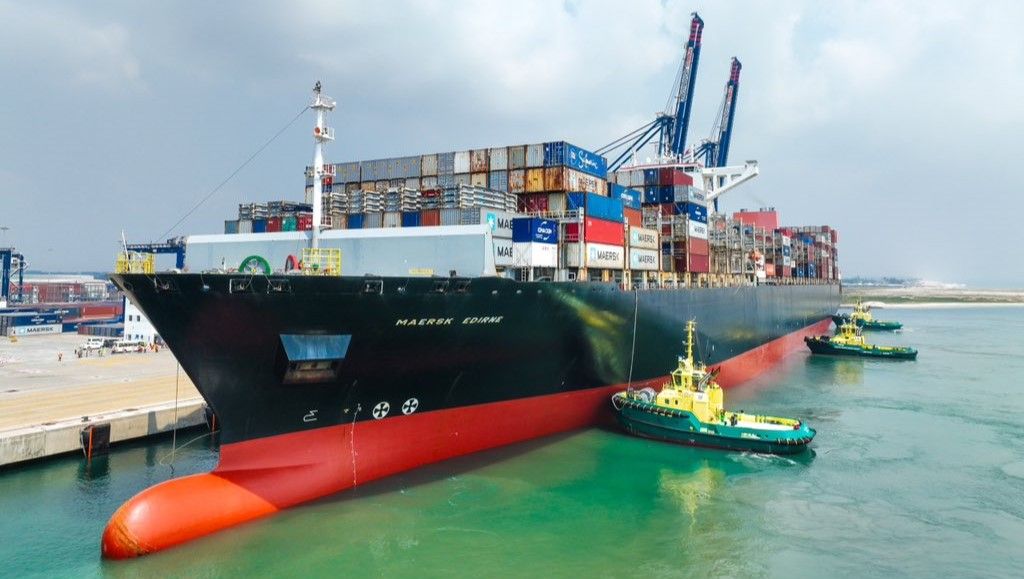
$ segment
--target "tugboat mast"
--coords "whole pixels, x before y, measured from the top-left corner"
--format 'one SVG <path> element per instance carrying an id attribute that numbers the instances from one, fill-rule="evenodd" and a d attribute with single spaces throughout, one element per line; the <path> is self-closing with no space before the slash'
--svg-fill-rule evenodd
<path id="1" fill-rule="evenodd" d="M 320 230 L 323 224 L 323 210 L 322 206 L 323 180 L 325 173 L 323 158 L 323 144 L 334 140 L 334 129 L 325 126 L 325 113 L 334 110 L 336 105 L 335 100 L 321 93 L 321 82 L 317 81 L 313 90 L 313 101 L 309 107 L 316 112 L 316 122 L 313 132 L 315 145 L 312 174 L 313 182 L 312 209 L 312 229 L 311 248 L 319 248 L 319 242 Z"/>

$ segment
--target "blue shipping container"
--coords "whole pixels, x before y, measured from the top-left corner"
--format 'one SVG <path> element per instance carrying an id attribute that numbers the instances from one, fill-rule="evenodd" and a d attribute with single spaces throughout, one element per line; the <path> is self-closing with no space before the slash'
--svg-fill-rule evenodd
<path id="1" fill-rule="evenodd" d="M 449 152 L 447 153 L 440 153 L 437 155 L 438 159 L 438 176 L 445 175 L 454 175 L 454 164 L 455 152 Z"/>
<path id="2" fill-rule="evenodd" d="M 403 212 L 401 222 L 402 227 L 415 227 L 421 225 L 420 215 L 422 215 L 418 212 Z"/>
<path id="3" fill-rule="evenodd" d="M 672 185 L 665 185 L 661 186 L 658 186 L 658 203 L 670 203 L 674 202 L 674 191 Z"/>
<path id="4" fill-rule="evenodd" d="M 609 197 L 622 201 L 624 207 L 634 209 L 641 209 L 642 193 L 636 190 L 627 188 L 621 185 L 613 183 L 609 183 Z"/>
<path id="5" fill-rule="evenodd" d="M 565 143 L 564 164 L 570 168 L 576 170 L 598 177 L 606 180 L 608 172 L 607 161 L 605 157 L 571 144 Z"/>
<path id="6" fill-rule="evenodd" d="M 591 193 L 577 192 L 571 192 L 567 194 L 568 210 L 583 208 L 587 216 L 593 217 L 604 220 L 620 223 L 624 221 L 623 208 L 622 200 L 605 197 Z"/>
<path id="7" fill-rule="evenodd" d="M 51 313 L 47 314 L 42 314 L 35 312 L 20 312 L 18 313 L 6 314 L 3 316 L 6 320 L 8 326 L 21 326 L 48 325 L 61 323 L 61 315 Z"/>
<path id="8" fill-rule="evenodd" d="M 659 171 L 656 169 L 645 169 L 644 172 L 644 185 L 659 185 Z"/>
<path id="9" fill-rule="evenodd" d="M 566 144 L 563 140 L 556 142 L 544 143 L 544 166 L 548 167 L 555 166 L 560 166 L 565 164 L 565 154 Z"/>
<path id="10" fill-rule="evenodd" d="M 643 199 L 643 203 L 648 205 L 659 204 L 659 187 L 656 185 L 648 185 L 644 187 Z"/>
<path id="11" fill-rule="evenodd" d="M 677 205 L 677 214 L 686 214 L 692 220 L 705 224 L 708 222 L 708 212 L 705 206 L 694 203 L 682 203 Z"/>
<path id="12" fill-rule="evenodd" d="M 261 233 L 266 232 L 267 222 L 265 219 L 255 219 L 252 223 L 252 229 L 253 233 Z"/>
<path id="13" fill-rule="evenodd" d="M 504 170 L 494 171 L 489 173 L 488 184 L 489 189 L 497 191 L 508 192 L 508 172 Z"/>
<path id="14" fill-rule="evenodd" d="M 347 229 L 363 229 L 363 224 L 364 218 L 363 214 L 349 214 L 347 218 Z"/>
<path id="15" fill-rule="evenodd" d="M 513 242 L 524 243 L 532 242 L 550 244 L 558 244 L 558 227 L 555 221 L 537 218 L 513 218 L 512 225 Z"/>

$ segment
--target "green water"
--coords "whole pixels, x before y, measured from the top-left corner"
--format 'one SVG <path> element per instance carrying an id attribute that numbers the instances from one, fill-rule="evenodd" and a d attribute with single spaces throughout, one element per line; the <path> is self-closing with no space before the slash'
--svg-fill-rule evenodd
<path id="1" fill-rule="evenodd" d="M 101 562 L 98 543 L 103 524 L 118 505 L 138 490 L 173 476 L 162 460 L 171 447 L 169 441 L 124 448 L 89 466 L 73 457 L 0 472 L 0 576 L 122 576 L 237 577 L 274 576 L 389 577 L 893 577 L 1022 577 L 1024 568 L 1024 308 L 886 310 L 908 326 L 905 333 L 872 335 L 876 342 L 914 345 L 922 351 L 917 362 L 794 357 L 753 383 L 728 391 L 730 407 L 805 418 L 818 430 L 813 453 L 792 459 L 693 449 L 627 437 L 611 431 L 591 430 L 468 457 L 415 471 L 146 558 L 124 562 Z M 177 454 L 174 475 L 208 470 L 216 461 L 216 449 L 204 438 Z"/>

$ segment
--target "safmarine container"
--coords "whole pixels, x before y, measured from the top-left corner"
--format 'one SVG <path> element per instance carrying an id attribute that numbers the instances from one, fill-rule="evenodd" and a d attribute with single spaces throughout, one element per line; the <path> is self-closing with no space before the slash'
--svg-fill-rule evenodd
<path id="1" fill-rule="evenodd" d="M 657 271 L 660 267 L 660 255 L 658 250 L 654 249 L 646 249 L 631 247 L 628 249 L 630 269 L 635 270 Z"/>
<path id="2" fill-rule="evenodd" d="M 602 179 L 606 179 L 608 173 L 607 166 L 607 160 L 602 156 L 568 143 L 564 143 L 564 164 L 571 169 L 585 173 Z"/>
<path id="3" fill-rule="evenodd" d="M 530 217 L 512 218 L 512 238 L 514 242 L 521 243 L 531 243 L 554 244 L 558 244 L 558 225 L 556 221 L 539 218 Z"/>
<path id="4" fill-rule="evenodd" d="M 659 249 L 659 236 L 656 231 L 639 227 L 629 227 L 629 246 L 634 248 L 649 249 L 655 250 Z"/>

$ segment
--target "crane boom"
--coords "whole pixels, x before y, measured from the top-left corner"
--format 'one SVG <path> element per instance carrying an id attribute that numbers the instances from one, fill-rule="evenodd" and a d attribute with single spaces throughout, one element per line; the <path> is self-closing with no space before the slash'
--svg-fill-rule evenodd
<path id="1" fill-rule="evenodd" d="M 738 93 L 740 72 L 743 64 L 734 56 L 731 62 L 729 79 L 726 84 L 722 103 L 715 121 L 710 137 L 702 142 L 695 149 L 695 156 L 701 159 L 706 167 L 723 167 L 727 165 L 735 114 Z"/>
<path id="2" fill-rule="evenodd" d="M 668 150 L 662 150 L 661 155 L 678 157 L 683 154 L 686 144 L 692 105 L 692 97 L 694 90 L 702 40 L 702 34 L 704 22 L 695 11 L 692 16 L 689 39 L 687 43 L 678 84 L 676 88 L 675 109 L 670 127 L 669 144 Z"/>

